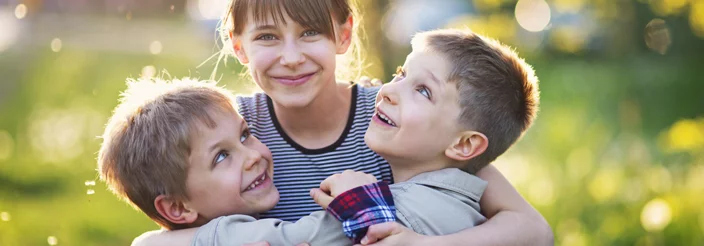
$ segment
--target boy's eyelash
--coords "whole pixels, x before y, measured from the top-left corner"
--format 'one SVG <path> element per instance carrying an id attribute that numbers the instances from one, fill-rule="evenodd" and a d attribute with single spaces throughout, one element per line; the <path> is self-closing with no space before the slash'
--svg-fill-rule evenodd
<path id="1" fill-rule="evenodd" d="M 219 150 L 221 151 L 218 151 L 214 158 L 212 162 L 212 166 L 210 167 L 214 167 L 220 163 L 218 160 L 221 154 L 223 154 L 225 155 L 224 159 L 225 158 L 229 157 L 229 152 L 228 152 L 224 150 Z"/>
<path id="2" fill-rule="evenodd" d="M 417 86 L 416 91 L 417 91 L 422 94 L 423 94 L 422 91 L 426 91 L 427 95 L 428 96 L 424 95 L 423 96 L 430 100 L 432 100 L 432 92 L 429 87 L 425 86 L 426 85 L 422 85 L 418 87 Z"/>
<path id="3" fill-rule="evenodd" d="M 245 138 L 245 140 L 247 139 L 251 136 L 251 132 L 249 128 L 245 128 L 242 132 L 241 137 Z"/>
<path id="4" fill-rule="evenodd" d="M 400 76 L 405 77 L 406 75 L 406 71 L 402 68 L 404 67 L 398 66 L 396 70 L 396 73 L 392 75 L 395 77 Z"/>

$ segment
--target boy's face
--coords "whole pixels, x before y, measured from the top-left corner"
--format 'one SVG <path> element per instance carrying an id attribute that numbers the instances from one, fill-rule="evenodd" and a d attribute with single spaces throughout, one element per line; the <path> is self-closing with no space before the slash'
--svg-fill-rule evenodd
<path id="1" fill-rule="evenodd" d="M 249 132 L 246 122 L 237 113 L 219 113 L 214 111 L 210 114 L 217 126 L 211 129 L 201 123 L 196 126 L 191 138 L 191 150 L 189 158 L 189 167 L 186 185 L 189 200 L 186 205 L 198 212 L 200 218 L 209 220 L 223 215 L 238 214 L 254 215 L 270 210 L 278 202 L 279 194 L 272 181 L 273 173 L 273 165 L 271 151 Z"/>
<path id="2" fill-rule="evenodd" d="M 402 70 L 398 72 L 393 81 L 384 85 L 380 90 L 377 96 L 377 109 L 364 138 L 370 148 L 391 162 L 399 160 L 404 163 L 412 163 L 420 165 L 424 165 L 428 168 L 437 168 L 429 163 L 436 163 L 446 157 L 444 152 L 453 142 L 461 130 L 457 121 L 460 110 L 457 90 L 454 84 L 446 82 L 451 68 L 450 64 L 440 55 L 432 51 L 414 50 L 407 58 Z"/>

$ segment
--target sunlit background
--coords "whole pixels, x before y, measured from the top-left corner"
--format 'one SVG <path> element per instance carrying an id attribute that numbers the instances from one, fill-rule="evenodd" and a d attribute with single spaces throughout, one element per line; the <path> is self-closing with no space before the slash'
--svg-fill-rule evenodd
<path id="1" fill-rule="evenodd" d="M 541 80 L 542 108 L 536 124 L 518 145 L 495 163 L 516 187 L 547 219 L 555 232 L 556 245 L 704 245 L 704 57 L 704 0 L 365 0 L 360 0 L 366 39 L 366 75 L 389 80 L 394 68 L 404 61 L 413 32 L 444 27 L 468 27 L 512 45 L 535 67 Z M 226 0 L 0 0 L 0 245 L 126 245 L 138 234 L 158 226 L 108 192 L 96 173 L 96 154 L 104 124 L 115 106 L 126 77 L 209 77 L 215 68 L 215 59 L 208 59 L 220 49 L 215 32 L 218 17 L 223 11 Z M 214 74 L 223 84 L 239 93 L 251 93 L 255 85 L 239 76 L 242 67 L 231 57 Z"/>

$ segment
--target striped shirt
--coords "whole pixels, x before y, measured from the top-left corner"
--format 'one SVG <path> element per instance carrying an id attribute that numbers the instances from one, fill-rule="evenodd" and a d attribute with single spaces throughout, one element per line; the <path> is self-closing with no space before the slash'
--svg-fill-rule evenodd
<path id="1" fill-rule="evenodd" d="M 386 161 L 367 147 L 364 141 L 364 135 L 374 112 L 375 100 L 379 87 L 371 88 L 366 88 L 355 85 L 352 89 L 352 99 L 349 117 L 343 132 L 336 142 L 329 146 L 319 149 L 307 149 L 293 141 L 283 130 L 276 117 L 271 99 L 263 93 L 258 93 L 248 97 L 237 97 L 239 112 L 249 125 L 251 133 L 269 148 L 273 154 L 274 168 L 274 182 L 280 194 L 279 203 L 269 212 L 262 214 L 262 218 L 276 218 L 287 221 L 295 221 L 304 216 L 321 209 L 312 199 L 309 194 L 310 189 L 319 187 L 320 182 L 329 176 L 350 169 L 374 175 L 377 179 L 392 182 L 392 177 L 390 167 Z"/>

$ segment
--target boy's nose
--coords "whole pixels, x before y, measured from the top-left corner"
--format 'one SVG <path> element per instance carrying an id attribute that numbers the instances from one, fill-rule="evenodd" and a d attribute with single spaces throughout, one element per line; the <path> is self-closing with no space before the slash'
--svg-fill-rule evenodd
<path id="1" fill-rule="evenodd" d="M 262 157 L 261 153 L 260 153 L 256 150 L 250 148 L 246 148 L 245 152 L 246 158 L 243 167 L 243 169 L 247 171 L 252 169 L 258 163 L 261 161 Z"/>
<path id="2" fill-rule="evenodd" d="M 381 96 L 382 100 L 390 104 L 394 105 L 398 103 L 398 96 L 395 90 L 395 85 L 390 84 L 386 84 L 380 89 L 379 94 Z"/>

